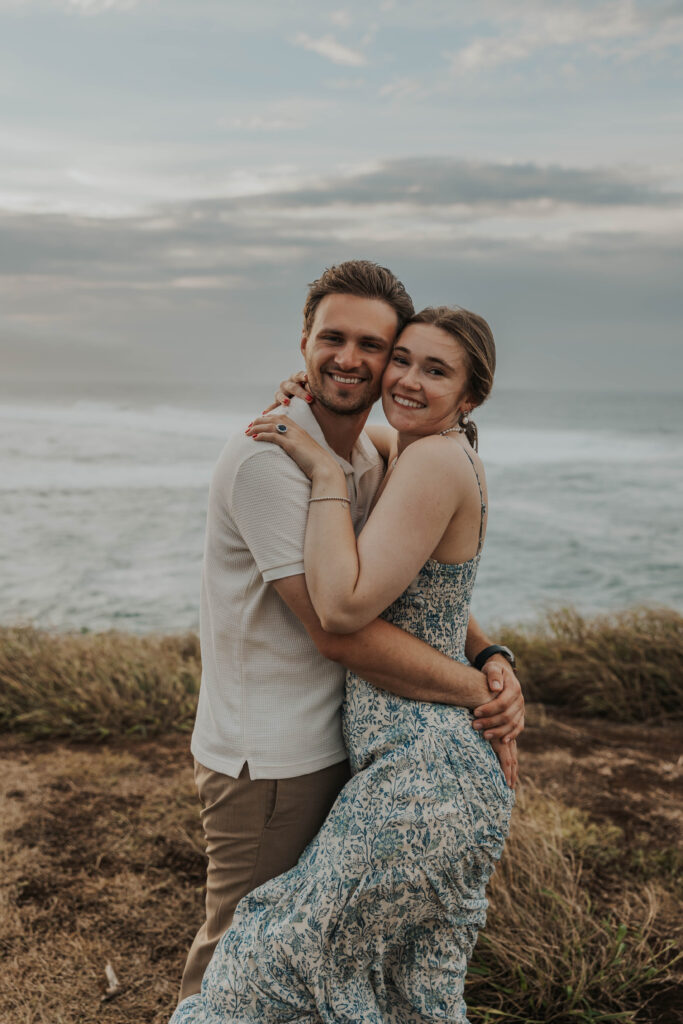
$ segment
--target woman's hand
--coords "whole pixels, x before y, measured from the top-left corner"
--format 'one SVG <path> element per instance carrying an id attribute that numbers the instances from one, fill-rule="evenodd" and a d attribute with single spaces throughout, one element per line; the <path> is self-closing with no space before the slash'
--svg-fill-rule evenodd
<path id="1" fill-rule="evenodd" d="M 518 778 L 517 745 L 515 739 L 505 743 L 499 739 L 492 739 L 491 745 L 498 759 L 507 783 L 510 788 L 515 788 Z"/>
<path id="2" fill-rule="evenodd" d="M 258 441 L 266 441 L 277 444 L 293 459 L 311 480 L 316 476 L 325 472 L 336 473 L 343 478 L 343 471 L 335 459 L 302 428 L 287 416 L 268 415 L 259 417 L 250 424 L 245 433 Z M 344 482 L 343 489 L 346 494 L 346 486 Z"/>
<path id="3" fill-rule="evenodd" d="M 290 404 L 291 398 L 296 397 L 303 399 L 309 404 L 312 404 L 314 400 L 313 396 L 306 388 L 308 377 L 306 371 L 298 371 L 286 380 L 280 383 L 279 388 L 276 392 L 274 403 L 269 406 L 264 410 L 264 414 L 269 412 L 282 405 L 287 406 Z"/>

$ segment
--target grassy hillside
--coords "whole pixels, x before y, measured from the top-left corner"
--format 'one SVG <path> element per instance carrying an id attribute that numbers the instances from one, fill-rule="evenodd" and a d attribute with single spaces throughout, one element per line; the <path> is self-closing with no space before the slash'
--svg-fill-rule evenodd
<path id="1" fill-rule="evenodd" d="M 137 735 L 149 737 L 191 729 L 201 670 L 197 636 L 140 637 L 122 633 L 55 634 L 26 627 L 0 628 L 0 732 L 12 732 L 35 738 L 62 737 L 72 740 L 103 741 L 116 737 Z M 551 614 L 534 628 L 502 630 L 498 637 L 518 652 L 520 677 L 530 700 L 561 707 L 578 716 L 606 716 L 622 722 L 683 718 L 683 617 L 672 610 L 633 610 L 615 615 L 586 620 L 570 609 Z"/>
<path id="2" fill-rule="evenodd" d="M 54 634 L 26 627 L 0 629 L 0 859 L 3 864 L 0 910 L 0 1021 L 15 1024 L 163 1024 L 170 1017 L 186 952 L 202 917 L 205 864 L 187 733 L 191 727 L 201 673 L 197 637 L 136 637 L 124 634 Z M 520 744 L 521 777 L 512 835 L 489 889 L 490 911 L 468 974 L 467 996 L 472 1024 L 675 1024 L 682 1021 L 683 808 L 683 618 L 672 611 L 635 611 L 586 621 L 570 610 L 553 614 L 533 629 L 505 631 L 503 638 L 520 654 L 520 674 L 529 696 L 528 725 Z M 100 1002 L 110 961 L 124 987 L 113 1002 Z"/>

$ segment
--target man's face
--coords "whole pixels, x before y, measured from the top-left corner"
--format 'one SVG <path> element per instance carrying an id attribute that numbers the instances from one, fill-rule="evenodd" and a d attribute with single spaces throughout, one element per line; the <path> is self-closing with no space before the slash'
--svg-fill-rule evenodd
<path id="1" fill-rule="evenodd" d="M 317 309 L 309 335 L 302 334 L 301 349 L 305 359 L 309 387 L 317 402 L 335 413 L 348 415 L 367 410 L 379 398 L 382 375 L 390 356 L 398 325 L 396 311 L 381 299 L 369 299 L 346 294 L 329 294 L 322 299 Z"/>

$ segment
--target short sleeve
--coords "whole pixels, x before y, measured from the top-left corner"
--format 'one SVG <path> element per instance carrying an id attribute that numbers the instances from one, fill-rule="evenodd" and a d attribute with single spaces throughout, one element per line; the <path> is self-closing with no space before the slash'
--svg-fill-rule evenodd
<path id="1" fill-rule="evenodd" d="M 234 524 L 248 547 L 265 582 L 304 573 L 304 542 L 311 485 L 309 480 L 292 459 L 279 449 L 263 444 L 263 450 L 253 454 L 242 463 L 234 477 L 230 508 Z"/>

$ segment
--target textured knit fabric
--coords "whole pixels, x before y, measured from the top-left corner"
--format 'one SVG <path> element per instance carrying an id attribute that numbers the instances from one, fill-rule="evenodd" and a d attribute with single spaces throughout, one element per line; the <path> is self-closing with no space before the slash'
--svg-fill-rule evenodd
<path id="1" fill-rule="evenodd" d="M 210 489 L 202 580 L 200 635 L 203 670 L 196 721 L 191 746 L 196 760 L 209 769 L 237 778 L 247 761 L 251 779 L 294 777 L 319 770 L 346 759 L 341 729 L 344 669 L 321 656 L 299 619 L 291 612 L 270 584 L 273 580 L 304 573 L 303 549 L 311 481 L 279 447 L 241 434 L 229 440 L 217 464 Z M 362 528 L 385 467 L 368 438 L 361 434 L 349 463 L 332 453 L 345 472 L 356 531 Z M 305 401 L 294 400 L 289 415 L 329 450 L 316 419 Z"/>
<path id="2" fill-rule="evenodd" d="M 467 1022 L 463 991 L 467 963 L 486 914 L 485 886 L 502 851 L 514 799 L 490 745 L 471 727 L 472 713 L 456 707 L 410 701 L 377 689 L 350 672 L 347 676 L 344 727 L 353 773 L 323 826 L 294 869 L 262 885 L 238 904 L 232 927 L 223 936 L 206 971 L 201 992 L 180 1003 L 171 1024 L 423 1024 L 430 1021 Z M 428 561 L 409 588 L 385 613 L 385 618 L 462 663 L 470 599 L 480 555 L 457 566 Z"/>

